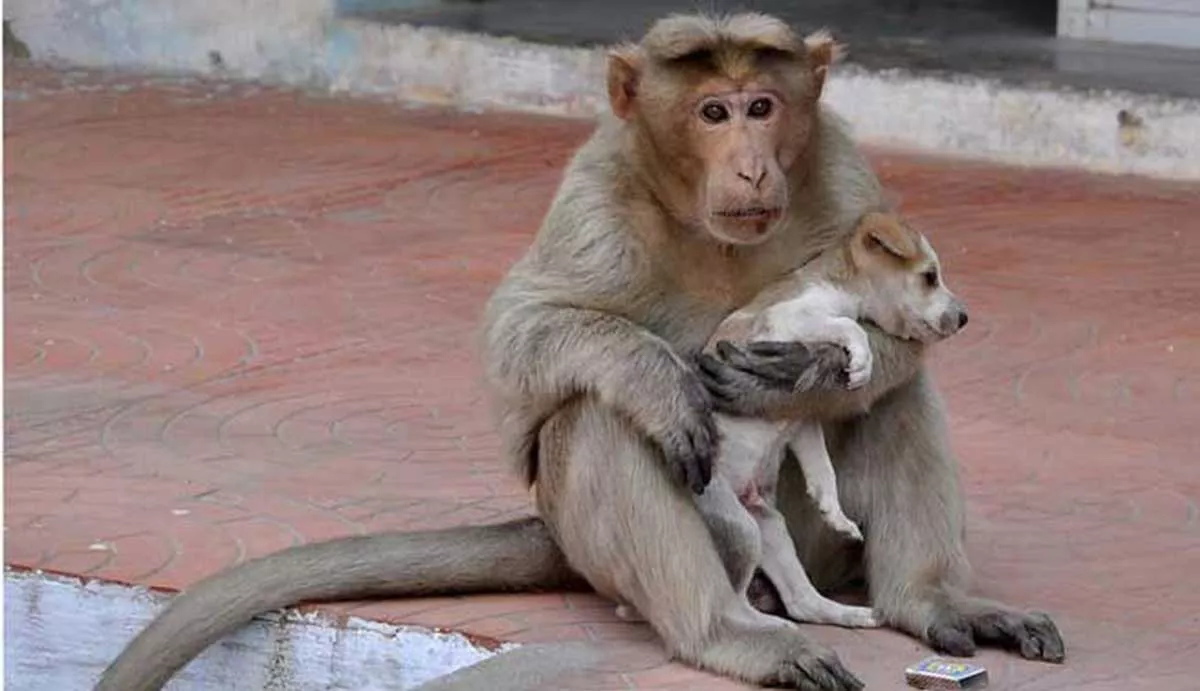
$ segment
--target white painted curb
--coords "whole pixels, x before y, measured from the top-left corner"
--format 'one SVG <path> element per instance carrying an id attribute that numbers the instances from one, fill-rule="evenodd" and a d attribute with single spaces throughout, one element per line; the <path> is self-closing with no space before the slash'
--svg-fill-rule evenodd
<path id="1" fill-rule="evenodd" d="M 151 4 L 110 0 L 8 0 L 4 13 L 36 59 L 53 58 L 81 65 L 222 74 L 340 92 L 469 108 L 506 108 L 546 114 L 589 117 L 605 106 L 602 91 L 603 56 L 600 51 L 549 46 L 429 28 L 384 25 L 334 17 L 333 0 L 157 0 Z M 853 124 L 861 141 L 1024 165 L 1068 167 L 1178 179 L 1200 179 L 1200 101 L 1111 92 L 1086 92 L 1006 85 L 972 77 L 942 78 L 915 76 L 899 72 L 868 72 L 847 65 L 834 71 L 826 99 Z"/>
<path id="2" fill-rule="evenodd" d="M 165 686 L 166 691 L 405 691 L 517 647 L 508 643 L 493 651 L 481 647 L 459 634 L 385 624 L 352 617 L 343 622 L 333 622 L 319 615 L 290 612 L 260 618 L 204 651 Z M 23 571 L 5 570 L 5 633 L 4 688 L 10 691 L 74 691 L 92 688 L 102 671 L 166 604 L 170 597 L 138 588 Z"/>

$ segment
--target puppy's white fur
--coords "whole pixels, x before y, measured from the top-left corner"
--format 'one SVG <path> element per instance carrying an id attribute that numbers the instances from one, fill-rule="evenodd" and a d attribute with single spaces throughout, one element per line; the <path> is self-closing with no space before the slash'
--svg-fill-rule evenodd
<path id="1" fill-rule="evenodd" d="M 728 318 L 713 335 L 709 347 L 724 339 L 735 342 L 768 341 L 833 342 L 848 351 L 847 387 L 858 388 L 871 377 L 872 357 L 868 337 L 858 321 L 868 320 L 896 336 L 932 343 L 956 333 L 966 322 L 966 309 L 942 280 L 938 258 L 928 241 L 894 214 L 876 212 L 864 216 L 855 232 L 842 244 L 763 291 L 754 301 Z M 709 524 L 752 523 L 755 529 L 740 533 L 760 540 L 761 551 L 752 548 L 741 553 L 760 554 L 760 566 L 777 589 L 789 617 L 797 621 L 869 628 L 880 625 L 871 608 L 846 606 L 822 596 L 811 584 L 800 562 L 781 514 L 775 508 L 777 478 L 788 446 L 801 464 L 810 494 L 828 525 L 851 540 L 864 539 L 858 525 L 844 514 L 838 498 L 836 478 L 820 422 L 803 420 L 771 421 L 719 415 L 718 420 L 723 438 L 711 485 L 696 501 Z M 730 571 L 748 575 L 737 585 L 744 597 L 754 568 Z"/>

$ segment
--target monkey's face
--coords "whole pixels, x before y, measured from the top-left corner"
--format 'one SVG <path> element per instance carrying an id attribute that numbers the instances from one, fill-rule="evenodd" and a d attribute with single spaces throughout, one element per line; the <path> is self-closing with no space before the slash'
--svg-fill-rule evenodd
<path id="1" fill-rule="evenodd" d="M 608 85 L 613 113 L 634 127 L 637 159 L 656 196 L 678 220 L 725 244 L 754 245 L 765 241 L 784 224 L 789 202 L 789 185 L 803 178 L 792 173 L 811 139 L 826 71 L 836 52 L 832 39 L 823 33 L 801 40 L 778 21 L 753 16 L 731 23 L 699 23 L 689 20 L 661 21 L 638 46 L 621 49 L 610 55 Z"/>
<path id="2" fill-rule="evenodd" d="M 717 239 L 725 243 L 746 245 L 760 243 L 767 239 L 780 224 L 788 205 L 788 170 L 795 161 L 801 147 L 791 144 L 799 133 L 791 131 L 790 103 L 776 90 L 748 88 L 723 90 L 703 94 L 690 105 L 690 139 L 701 165 L 695 199 L 706 230 Z"/>
<path id="3" fill-rule="evenodd" d="M 950 290 L 942 274 L 938 256 L 926 238 L 894 215 L 873 213 L 866 216 L 857 229 L 853 247 L 854 259 L 865 295 L 867 316 L 888 332 L 897 336 L 932 343 L 952 336 L 968 324 L 967 306 Z"/>

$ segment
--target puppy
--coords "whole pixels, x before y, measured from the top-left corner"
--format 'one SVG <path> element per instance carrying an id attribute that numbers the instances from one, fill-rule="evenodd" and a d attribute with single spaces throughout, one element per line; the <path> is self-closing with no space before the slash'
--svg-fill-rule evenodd
<path id="1" fill-rule="evenodd" d="M 933 343 L 955 334 L 967 324 L 966 306 L 951 292 L 942 276 L 937 255 L 926 238 L 893 213 L 871 212 L 863 216 L 853 233 L 806 266 L 768 287 L 748 305 L 726 318 L 709 341 L 709 350 L 721 342 L 778 341 L 833 342 L 848 351 L 847 387 L 858 388 L 870 380 L 873 354 L 859 320 L 865 320 L 898 337 Z M 777 479 L 788 446 L 801 464 L 809 492 L 828 525 L 851 540 L 863 540 L 859 527 L 843 513 L 838 497 L 835 475 L 820 422 L 800 420 L 775 421 L 717 416 L 723 440 L 709 488 L 695 500 L 715 534 L 728 541 L 730 534 L 758 543 L 724 550 L 726 554 L 757 555 L 759 563 L 730 566 L 736 585 L 745 596 L 754 570 L 760 566 L 776 587 L 789 618 L 797 621 L 855 627 L 879 626 L 871 608 L 847 606 L 823 597 L 811 584 L 799 560 L 782 516 L 775 507 Z"/>

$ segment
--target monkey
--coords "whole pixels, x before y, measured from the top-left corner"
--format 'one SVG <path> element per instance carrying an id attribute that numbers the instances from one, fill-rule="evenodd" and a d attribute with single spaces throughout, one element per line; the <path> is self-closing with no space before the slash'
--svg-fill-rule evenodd
<path id="1" fill-rule="evenodd" d="M 500 282 L 485 306 L 482 329 L 484 371 L 505 455 L 532 488 L 538 515 L 501 524 L 352 537 L 299 546 L 249 561 L 204 579 L 181 594 L 105 669 L 96 691 L 149 691 L 158 688 L 203 649 L 258 614 L 303 601 L 585 587 L 637 608 L 675 659 L 746 682 L 820 691 L 845 691 L 863 686 L 833 651 L 806 636 L 795 624 L 749 607 L 734 589 L 721 550 L 729 544 L 705 524 L 693 500 L 708 486 L 718 440 L 713 413 L 771 418 L 802 412 L 826 423 L 848 513 L 865 526 L 865 560 L 874 606 L 886 622 L 950 653 L 973 654 L 976 641 L 1017 648 L 1025 657 L 1061 661 L 1062 640 L 1050 619 L 967 596 L 961 498 L 937 397 L 920 364 L 921 346 L 868 329 L 875 368 L 871 381 L 851 393 L 838 385 L 846 354 L 834 344 L 753 343 L 722 358 L 702 358 L 700 350 L 722 319 L 767 284 L 819 255 L 880 200 L 880 185 L 843 123 L 819 101 L 836 45 L 824 32 L 803 39 L 778 18 L 745 12 L 729 16 L 673 15 L 656 21 L 639 42 L 616 47 L 608 55 L 607 86 L 610 108 L 569 163 L 531 246 Z M 783 491 L 779 501 L 806 567 L 832 581 L 824 556 L 803 542 L 811 527 Z M 780 489 L 802 494 L 783 472 Z M 919 492 L 905 474 L 923 478 Z"/>

